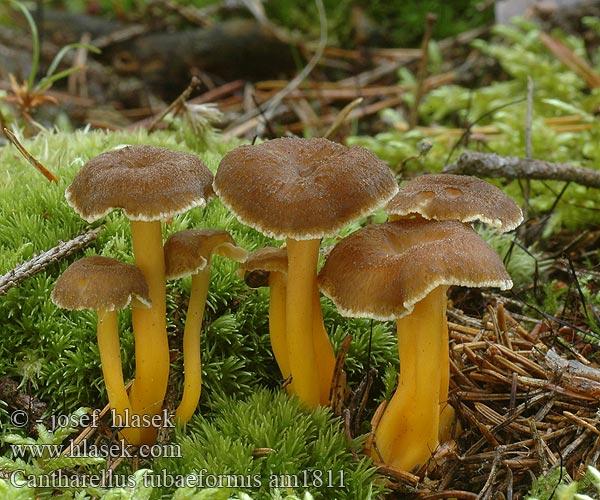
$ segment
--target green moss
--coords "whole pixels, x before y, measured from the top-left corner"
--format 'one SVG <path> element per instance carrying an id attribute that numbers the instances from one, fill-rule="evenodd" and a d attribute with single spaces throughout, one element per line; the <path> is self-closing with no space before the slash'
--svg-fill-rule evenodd
<path id="1" fill-rule="evenodd" d="M 71 411 L 81 405 L 102 406 L 105 398 L 95 336 L 95 314 L 89 311 L 71 312 L 60 310 L 51 303 L 50 294 L 57 276 L 73 261 L 69 258 L 30 278 L 0 298 L 0 316 L 3 320 L 3 335 L 0 341 L 0 374 L 26 382 L 36 389 L 35 395 L 48 403 L 50 408 Z M 82 165 L 96 155 L 122 144 L 153 144 L 181 150 L 190 150 L 186 145 L 178 143 L 172 135 L 164 133 L 148 134 L 144 132 L 77 132 L 73 134 L 44 133 L 25 143 L 30 152 L 59 178 L 59 183 L 51 183 L 20 157 L 14 148 L 6 146 L 0 150 L 0 245 L 0 275 L 35 255 L 73 237 L 90 227 L 66 204 L 64 191 Z M 119 213 L 112 213 L 102 221 L 105 225 L 94 245 L 81 254 L 101 254 L 132 261 L 128 222 Z M 129 312 L 121 312 L 122 344 L 126 376 L 131 378 L 133 371 L 133 340 L 129 328 Z M 212 154 L 206 154 L 208 163 L 215 167 L 217 161 Z M 196 220 L 203 216 L 197 208 Z"/>
<path id="2" fill-rule="evenodd" d="M 209 414 L 195 416 L 184 431 L 178 431 L 174 441 L 180 448 L 180 457 L 158 459 L 153 466 L 154 474 L 163 474 L 164 470 L 173 477 L 191 474 L 210 487 L 216 481 L 232 490 L 249 494 L 253 498 L 270 499 L 274 493 L 302 495 L 304 491 L 309 491 L 315 499 L 350 499 L 376 497 L 382 490 L 382 486 L 374 482 L 374 470 L 366 457 L 356 462 L 350 450 L 361 446 L 358 442 L 347 442 L 339 420 L 324 407 L 311 412 L 302 410 L 298 399 L 289 397 L 285 392 L 262 389 L 243 400 L 227 397 L 214 398 Z M 169 489 L 163 489 L 161 496 L 169 499 Z"/>
<path id="3" fill-rule="evenodd" d="M 597 500 L 600 496 L 600 473 L 594 466 L 588 466 L 587 473 L 580 481 L 571 481 L 566 478 L 564 472 L 561 468 L 552 469 L 548 474 L 537 479 L 526 497 L 526 500 L 549 500 L 553 499 L 562 500 Z"/>

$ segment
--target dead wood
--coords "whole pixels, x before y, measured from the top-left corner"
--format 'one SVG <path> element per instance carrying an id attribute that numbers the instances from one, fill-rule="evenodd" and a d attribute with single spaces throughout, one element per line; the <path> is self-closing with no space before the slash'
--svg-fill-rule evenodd
<path id="1" fill-rule="evenodd" d="M 179 94 L 189 81 L 192 74 L 200 72 L 206 73 L 222 81 L 241 79 L 255 80 L 259 78 L 268 78 L 289 72 L 293 65 L 290 47 L 279 41 L 267 30 L 254 21 L 238 19 L 223 22 L 206 29 L 191 29 L 174 32 L 153 32 L 144 34 L 124 43 L 117 43 L 105 49 L 102 59 L 109 59 L 117 72 L 123 75 L 134 75 L 141 78 L 153 88 L 170 91 Z"/>
<path id="2" fill-rule="evenodd" d="M 24 392 L 17 382 L 7 377 L 2 377 L 0 380 L 0 399 L 11 409 L 26 412 L 27 420 L 33 424 L 42 417 L 47 407 L 46 403 Z M 15 422 L 20 425 L 22 422 Z"/>
<path id="3" fill-rule="evenodd" d="M 600 188 L 600 171 L 568 164 L 548 162 L 543 160 L 501 156 L 493 153 L 484 153 L 472 151 L 464 151 L 456 162 L 445 167 L 443 171 L 448 173 L 486 177 L 505 178 L 509 180 L 520 179 L 552 180 L 576 183 L 587 187 Z"/>
<path id="4" fill-rule="evenodd" d="M 96 239 L 102 227 L 90 230 L 66 242 L 61 242 L 56 246 L 37 255 L 28 261 L 19 265 L 4 275 L 0 277 L 0 295 L 6 294 L 10 288 L 17 286 L 26 279 L 43 270 L 52 264 L 59 261 L 77 251 L 87 247 Z"/>

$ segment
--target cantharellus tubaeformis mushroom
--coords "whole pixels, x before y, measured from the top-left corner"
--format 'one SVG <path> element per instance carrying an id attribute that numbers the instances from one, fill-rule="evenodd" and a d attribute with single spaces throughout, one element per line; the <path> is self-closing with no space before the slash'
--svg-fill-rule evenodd
<path id="1" fill-rule="evenodd" d="M 399 189 L 389 167 L 364 147 L 349 147 L 324 139 L 279 138 L 254 146 L 241 146 L 229 152 L 221 161 L 215 176 L 214 189 L 225 206 L 231 210 L 241 222 L 273 238 L 285 240 L 288 257 L 288 268 L 286 298 L 286 335 L 293 390 L 308 408 L 328 403 L 322 396 L 328 394 L 335 364 L 335 357 L 331 343 L 323 326 L 314 327 L 315 299 L 318 294 L 316 278 L 321 238 L 334 235 L 351 222 L 383 206 Z M 317 363 L 315 339 L 320 337 L 321 361 Z"/>
<path id="2" fill-rule="evenodd" d="M 220 255 L 239 262 L 244 261 L 248 254 L 246 250 L 236 245 L 228 231 L 213 229 L 191 229 L 173 233 L 165 243 L 164 248 L 166 271 L 166 278 L 170 280 L 192 275 L 191 290 L 186 314 L 183 338 L 184 366 L 184 387 L 182 399 L 175 413 L 175 419 L 181 426 L 189 421 L 196 409 L 200 399 L 202 381 L 201 358 L 201 330 L 210 282 L 211 262 L 212 255 Z"/>
<path id="3" fill-rule="evenodd" d="M 110 407 L 113 414 L 121 423 L 129 423 L 134 415 L 126 389 L 122 369 L 118 323 L 118 311 L 131 303 L 133 308 L 147 308 L 151 305 L 148 288 L 141 270 L 135 266 L 108 257 L 94 256 L 80 259 L 69 266 L 57 281 L 52 292 L 52 300 L 59 307 L 71 310 L 80 310 L 87 309 L 97 311 L 97 338 L 102 369 Z M 124 427 L 119 430 L 120 435 L 131 444 L 137 445 L 141 444 L 141 428 Z"/>
<path id="4" fill-rule="evenodd" d="M 499 188 L 477 177 L 449 174 L 425 174 L 416 177 L 403 184 L 398 192 L 384 208 L 392 220 L 415 217 L 437 220 L 456 220 L 466 223 L 478 221 L 491 226 L 500 232 L 512 231 L 521 224 L 523 217 L 522 212 L 512 198 Z M 442 349 L 440 392 L 440 442 L 449 439 L 454 420 L 454 409 L 448 404 L 448 393 L 450 369 L 448 350 Z M 446 329 L 443 345 L 449 342 Z"/>
<path id="5" fill-rule="evenodd" d="M 269 286 L 269 332 L 272 351 L 282 375 L 284 381 L 289 379 L 291 375 L 287 344 L 286 323 L 286 305 L 287 271 L 288 265 L 286 248 L 264 247 L 251 253 L 245 261 L 239 265 L 238 273 L 248 286 L 255 288 L 263 286 Z"/>
<path id="6" fill-rule="evenodd" d="M 160 413 L 166 392 L 170 365 L 169 352 L 166 330 L 166 284 L 161 221 L 194 208 L 204 206 L 213 195 L 212 186 L 213 175 L 201 160 L 194 155 L 153 146 L 127 146 L 97 156 L 84 165 L 66 191 L 67 201 L 82 218 L 89 222 L 99 219 L 114 209 L 121 209 L 130 221 L 135 262 L 146 278 L 153 306 L 147 310 L 135 309 L 132 316 L 135 344 L 136 374 L 130 393 L 131 402 L 135 413 L 155 416 Z M 155 442 L 157 429 L 149 427 L 143 431 L 145 444 Z"/>
<path id="7" fill-rule="evenodd" d="M 446 303 L 446 289 L 451 285 L 474 287 L 498 287 L 503 290 L 512 287 L 512 282 L 496 252 L 469 226 L 457 221 L 431 221 L 420 218 L 371 225 L 350 234 L 333 248 L 319 274 L 320 289 L 329 296 L 343 315 L 396 321 L 400 362 L 399 386 L 388 404 L 376 429 L 373 449 L 369 451 L 375 459 L 404 470 L 411 471 L 425 463 L 438 445 L 440 385 L 443 351 L 449 349 L 444 340 L 447 336 Z"/>
<path id="8" fill-rule="evenodd" d="M 289 392 L 294 393 L 287 347 L 286 314 L 287 268 L 288 270 L 287 251 L 285 247 L 266 247 L 257 250 L 249 255 L 248 259 L 239 265 L 239 273 L 249 287 L 269 286 L 270 290 L 269 305 L 269 328 L 271 345 L 274 356 L 282 374 L 283 380 Z M 315 286 L 313 297 L 313 326 L 312 330 L 316 361 L 318 366 L 328 366 L 329 338 L 324 327 L 319 291 Z M 330 398 L 331 387 L 327 384 L 320 384 L 320 400 L 322 404 L 326 404 Z"/>

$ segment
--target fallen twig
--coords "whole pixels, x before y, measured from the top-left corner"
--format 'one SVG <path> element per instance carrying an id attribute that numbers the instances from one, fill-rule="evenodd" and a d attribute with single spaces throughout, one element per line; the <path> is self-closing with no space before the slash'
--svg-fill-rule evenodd
<path id="1" fill-rule="evenodd" d="M 418 119 L 418 115 L 421 99 L 424 93 L 425 87 L 424 83 L 426 78 L 429 59 L 429 52 L 428 50 L 429 44 L 437 18 L 436 14 L 428 13 L 425 18 L 425 28 L 421 48 L 421 56 L 417 74 L 417 81 L 415 86 L 414 99 L 410 112 L 409 119 L 409 125 L 411 129 L 417 125 Z"/>
<path id="2" fill-rule="evenodd" d="M 446 166 L 443 170 L 446 173 L 469 175 L 475 175 L 483 177 L 491 177 L 511 179 L 528 179 L 553 180 L 576 183 L 588 187 L 600 188 L 600 171 L 568 164 L 548 162 L 542 160 L 503 156 L 492 153 L 483 153 L 472 151 L 464 151 L 455 163 Z"/>
<path id="3" fill-rule="evenodd" d="M 42 252 L 31 259 L 0 277 L 0 295 L 6 294 L 9 289 L 18 285 L 26 279 L 41 271 L 53 263 L 73 253 L 90 245 L 96 238 L 102 227 L 99 227 L 88 231 L 66 242 L 61 242 L 56 246 L 47 251 Z"/>
<path id="4" fill-rule="evenodd" d="M 351 112 L 358 106 L 363 102 L 363 98 L 357 98 L 344 107 L 336 118 L 334 122 L 325 133 L 323 137 L 331 139 L 343 124 Z"/>
<path id="5" fill-rule="evenodd" d="M 49 181 L 54 182 L 58 182 L 58 178 L 51 172 L 25 148 L 17 138 L 14 133 L 7 128 L 3 129 L 5 135 L 21 154 L 28 162 L 42 173 Z"/>
<path id="6" fill-rule="evenodd" d="M 150 133 L 171 111 L 175 111 L 176 114 L 178 111 L 189 97 L 194 89 L 200 84 L 200 80 L 195 76 L 193 76 L 188 86 L 171 104 L 155 117 L 153 121 L 148 125 L 147 129 Z"/>

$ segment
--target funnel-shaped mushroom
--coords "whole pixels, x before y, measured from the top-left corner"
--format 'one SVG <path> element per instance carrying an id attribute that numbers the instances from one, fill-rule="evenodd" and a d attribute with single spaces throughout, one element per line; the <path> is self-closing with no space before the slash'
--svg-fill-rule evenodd
<path id="1" fill-rule="evenodd" d="M 456 220 L 466 223 L 478 221 L 491 226 L 502 232 L 508 232 L 519 226 L 523 219 L 522 211 L 510 197 L 499 188 L 477 177 L 449 174 L 426 174 L 414 178 L 402 185 L 399 191 L 384 208 L 390 216 L 390 221 L 413 216 L 420 216 L 426 219 L 441 220 Z M 440 407 L 440 441 L 448 440 L 454 417 L 454 410 L 448 403 L 449 372 L 450 374 L 448 350 L 443 349 L 441 362 Z M 450 340 L 446 337 L 443 341 L 443 346 Z"/>
<path id="2" fill-rule="evenodd" d="M 252 287 L 270 286 L 269 315 L 269 326 L 271 346 L 284 380 L 288 380 L 291 375 L 288 350 L 286 326 L 286 309 L 287 273 L 288 265 L 286 248 L 266 247 L 252 253 L 244 263 L 240 264 L 240 269 L 247 284 Z M 325 331 L 318 288 L 314 286 L 312 333 L 316 363 L 319 370 L 319 378 L 324 381 L 331 377 L 333 370 L 331 352 L 331 344 Z M 331 386 L 323 382 L 320 386 L 320 403 L 326 406 L 329 402 Z M 289 392 L 294 393 L 292 381 L 286 386 Z"/>
<path id="3" fill-rule="evenodd" d="M 151 304 L 147 285 L 141 270 L 135 266 L 121 262 L 115 259 L 99 256 L 82 258 L 72 264 L 58 279 L 52 293 L 52 300 L 57 306 L 71 310 L 81 310 L 85 309 L 96 310 L 98 315 L 97 330 L 98 343 L 102 369 L 110 406 L 114 415 L 119 417 L 121 422 L 125 422 L 133 413 L 125 386 L 122 369 L 118 328 L 118 311 L 131 303 L 133 308 L 148 308 Z M 120 434 L 131 444 L 140 444 L 141 430 L 130 427 L 120 428 Z"/>
<path id="4" fill-rule="evenodd" d="M 464 222 L 480 221 L 503 232 L 511 231 L 520 225 L 523 219 L 522 211 L 510 197 L 499 188 L 477 177 L 449 174 L 427 174 L 416 177 L 403 185 L 397 193 L 384 208 L 392 220 L 412 215 L 419 215 L 426 219 L 443 220 L 458 220 Z"/>
<path id="5" fill-rule="evenodd" d="M 499 257 L 473 229 L 457 221 L 428 221 L 421 218 L 368 226 L 351 234 L 336 245 L 329 255 L 319 275 L 319 283 L 323 292 L 331 298 L 343 315 L 397 321 L 400 367 L 399 386 L 388 404 L 375 433 L 376 450 L 372 451 L 373 456 L 401 469 L 411 471 L 426 461 L 438 444 L 439 402 L 442 351 L 449 348 L 441 342 L 447 337 L 446 302 L 446 291 L 449 285 L 509 288 L 513 285 Z"/>
<path id="6" fill-rule="evenodd" d="M 316 407 L 321 401 L 321 395 L 328 392 L 335 363 L 333 349 L 323 327 L 314 328 L 315 294 L 320 239 L 334 234 L 348 224 L 382 206 L 396 193 L 398 187 L 388 166 L 367 149 L 360 147 L 347 147 L 325 139 L 303 139 L 281 138 L 256 146 L 241 146 L 228 153 L 221 162 L 215 177 L 214 187 L 222 202 L 244 223 L 273 238 L 285 239 L 288 258 L 288 272 L 286 298 L 286 311 L 288 355 L 294 391 L 307 406 Z M 314 336 L 319 338 L 322 361 L 317 362 Z"/>
<path id="7" fill-rule="evenodd" d="M 228 232 L 214 229 L 194 229 L 177 232 L 171 235 L 165 243 L 164 250 L 167 279 L 176 279 L 192 274 L 192 283 L 185 323 L 183 339 L 184 365 L 184 389 L 181 402 L 175 413 L 175 419 L 180 424 L 184 424 L 190 419 L 197 407 L 201 393 L 201 382 L 202 378 L 200 345 L 202 324 L 209 285 L 212 254 L 220 255 L 239 262 L 244 261 L 248 255 L 246 250 L 237 246 Z"/>
<path id="8" fill-rule="evenodd" d="M 66 192 L 67 201 L 84 220 L 91 222 L 104 216 L 114 209 L 121 208 L 126 216 L 130 219 L 135 260 L 136 264 L 142 271 L 148 284 L 153 306 L 147 310 L 134 310 L 133 318 L 136 352 L 136 376 L 130 392 L 132 405 L 136 413 L 154 415 L 160 412 L 166 391 L 170 364 L 166 331 L 166 297 L 164 260 L 161 221 L 197 206 L 204 206 L 213 195 L 211 184 L 213 178 L 212 174 L 200 159 L 193 155 L 154 146 L 129 146 L 99 155 L 88 162 L 76 176 Z M 145 433 L 145 442 L 150 443 L 156 439 L 156 429 L 148 428 Z"/>
<path id="9" fill-rule="evenodd" d="M 388 166 L 365 148 L 344 146 L 325 139 L 279 138 L 254 146 L 241 146 L 228 153 L 220 163 L 214 182 L 214 189 L 222 201 L 242 222 L 273 238 L 285 239 L 288 257 L 288 273 L 286 297 L 286 312 L 288 353 L 294 391 L 307 406 L 316 407 L 321 402 L 321 394 L 328 393 L 335 362 L 334 351 L 323 327 L 314 329 L 315 297 L 319 295 L 316 282 L 320 238 L 335 234 L 349 223 L 384 205 L 397 191 L 397 184 Z M 316 361 L 313 331 L 323 339 L 318 342 L 328 353 L 322 353 L 325 366 Z M 320 388 L 325 383 L 326 391 Z"/>

